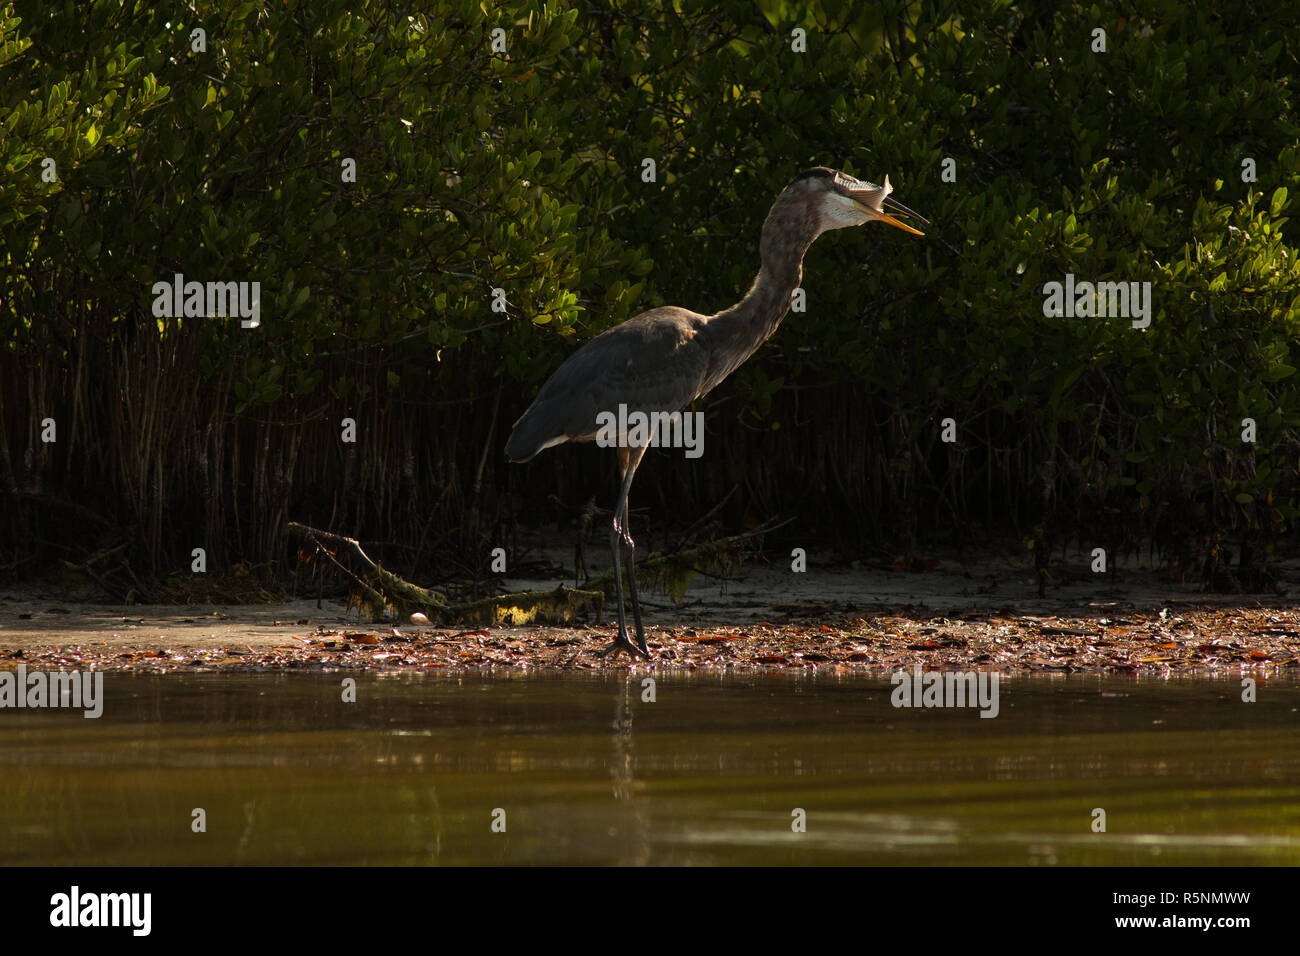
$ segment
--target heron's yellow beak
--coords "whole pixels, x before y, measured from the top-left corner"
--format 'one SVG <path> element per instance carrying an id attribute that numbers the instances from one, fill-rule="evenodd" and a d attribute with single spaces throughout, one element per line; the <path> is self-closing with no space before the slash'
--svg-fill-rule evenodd
<path id="1" fill-rule="evenodd" d="M 883 222 L 914 235 L 925 236 L 922 232 L 902 222 L 884 210 L 915 219 L 924 224 L 928 224 L 928 220 L 887 196 L 880 202 L 884 209 L 879 209 L 861 200 L 855 200 L 862 210 L 873 220 Z"/>
<path id="2" fill-rule="evenodd" d="M 924 233 L 910 226 L 887 214 L 875 210 L 868 207 L 863 207 L 874 220 L 882 222 L 898 228 L 906 232 L 919 236 L 924 236 Z"/>

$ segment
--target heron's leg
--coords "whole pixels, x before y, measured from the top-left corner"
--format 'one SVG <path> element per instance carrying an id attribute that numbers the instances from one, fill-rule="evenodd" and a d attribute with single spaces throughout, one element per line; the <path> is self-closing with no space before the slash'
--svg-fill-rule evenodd
<path id="1" fill-rule="evenodd" d="M 628 574 L 638 641 L 635 645 L 628 639 L 623 601 L 622 574 L 622 548 L 625 541 L 629 547 L 629 562 L 632 557 L 631 550 L 632 540 L 626 531 L 628 494 L 637 467 L 646 448 L 627 448 L 619 447 L 618 452 L 621 484 L 611 526 L 611 551 L 613 555 L 618 625 L 618 636 L 615 642 L 601 652 L 600 657 L 619 650 L 625 650 L 634 658 L 638 653 L 649 658 L 642 627 L 633 567 L 629 563 Z"/>
<path id="2" fill-rule="evenodd" d="M 610 543 L 613 560 L 613 568 L 616 597 L 616 608 L 618 628 L 618 637 L 614 643 L 600 653 L 602 657 L 628 644 L 626 629 L 622 580 L 620 534 L 617 508 L 614 513 L 610 534 Z"/>
<path id="3" fill-rule="evenodd" d="M 649 658 L 648 648 L 645 639 L 639 602 L 638 588 L 635 575 L 634 541 L 630 534 L 629 521 L 627 513 L 627 502 L 625 498 L 622 519 L 620 523 L 622 543 L 626 545 L 626 552 L 624 556 L 636 632 L 637 642 L 642 652 Z"/>

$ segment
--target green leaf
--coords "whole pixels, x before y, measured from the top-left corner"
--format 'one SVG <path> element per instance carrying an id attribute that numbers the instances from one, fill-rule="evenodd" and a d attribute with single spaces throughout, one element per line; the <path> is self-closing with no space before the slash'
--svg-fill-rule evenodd
<path id="1" fill-rule="evenodd" d="M 1270 204 L 1270 213 L 1274 218 L 1280 215 L 1286 203 L 1288 192 L 1286 186 L 1279 186 L 1273 193 Z"/>
<path id="2" fill-rule="evenodd" d="M 1275 382 L 1291 376 L 1296 372 L 1296 368 L 1286 364 L 1278 364 L 1266 369 L 1264 376 L 1264 380 L 1268 382 Z"/>

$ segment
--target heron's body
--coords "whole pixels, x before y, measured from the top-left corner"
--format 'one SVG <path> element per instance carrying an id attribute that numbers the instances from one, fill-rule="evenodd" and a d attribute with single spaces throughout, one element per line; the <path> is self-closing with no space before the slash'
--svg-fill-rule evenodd
<path id="1" fill-rule="evenodd" d="M 516 424 L 505 451 L 513 461 L 527 461 L 543 449 L 564 442 L 595 440 L 598 431 L 596 419 L 600 412 L 622 402 L 630 410 L 677 412 L 703 393 L 711 352 L 699 338 L 707 318 L 683 309 L 666 307 L 647 311 L 597 336 L 576 352 L 545 383 L 530 408 Z"/>
<path id="2" fill-rule="evenodd" d="M 793 291 L 800 286 L 804 253 L 821 232 L 878 219 L 916 233 L 881 210 L 885 202 L 902 215 L 916 215 L 888 198 L 890 186 L 878 187 L 821 167 L 800 175 L 780 194 L 761 229 L 759 273 L 747 295 L 733 307 L 707 317 L 675 306 L 649 310 L 593 338 L 564 362 L 543 386 L 533 403 L 516 423 L 506 446 L 507 457 L 520 463 L 557 444 L 596 439 L 600 413 L 618 413 L 619 406 L 645 413 L 681 411 L 722 382 L 773 334 L 789 310 Z M 627 493 L 645 448 L 622 445 L 617 449 L 621 484 L 611 537 L 618 602 L 619 639 L 612 647 L 648 654 L 641 625 L 626 517 Z M 628 642 L 623 612 L 620 548 L 627 547 L 628 572 L 639 647 Z"/>

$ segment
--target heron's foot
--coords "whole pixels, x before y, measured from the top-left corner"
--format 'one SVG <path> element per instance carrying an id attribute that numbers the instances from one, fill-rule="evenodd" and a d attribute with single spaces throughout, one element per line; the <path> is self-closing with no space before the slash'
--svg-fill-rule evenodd
<path id="1" fill-rule="evenodd" d="M 633 643 L 624 635 L 620 634 L 614 642 L 602 650 L 595 652 L 597 656 L 603 658 L 624 650 L 634 662 L 637 656 L 642 656 L 647 660 L 651 659 L 647 648 L 641 647 Z"/>

